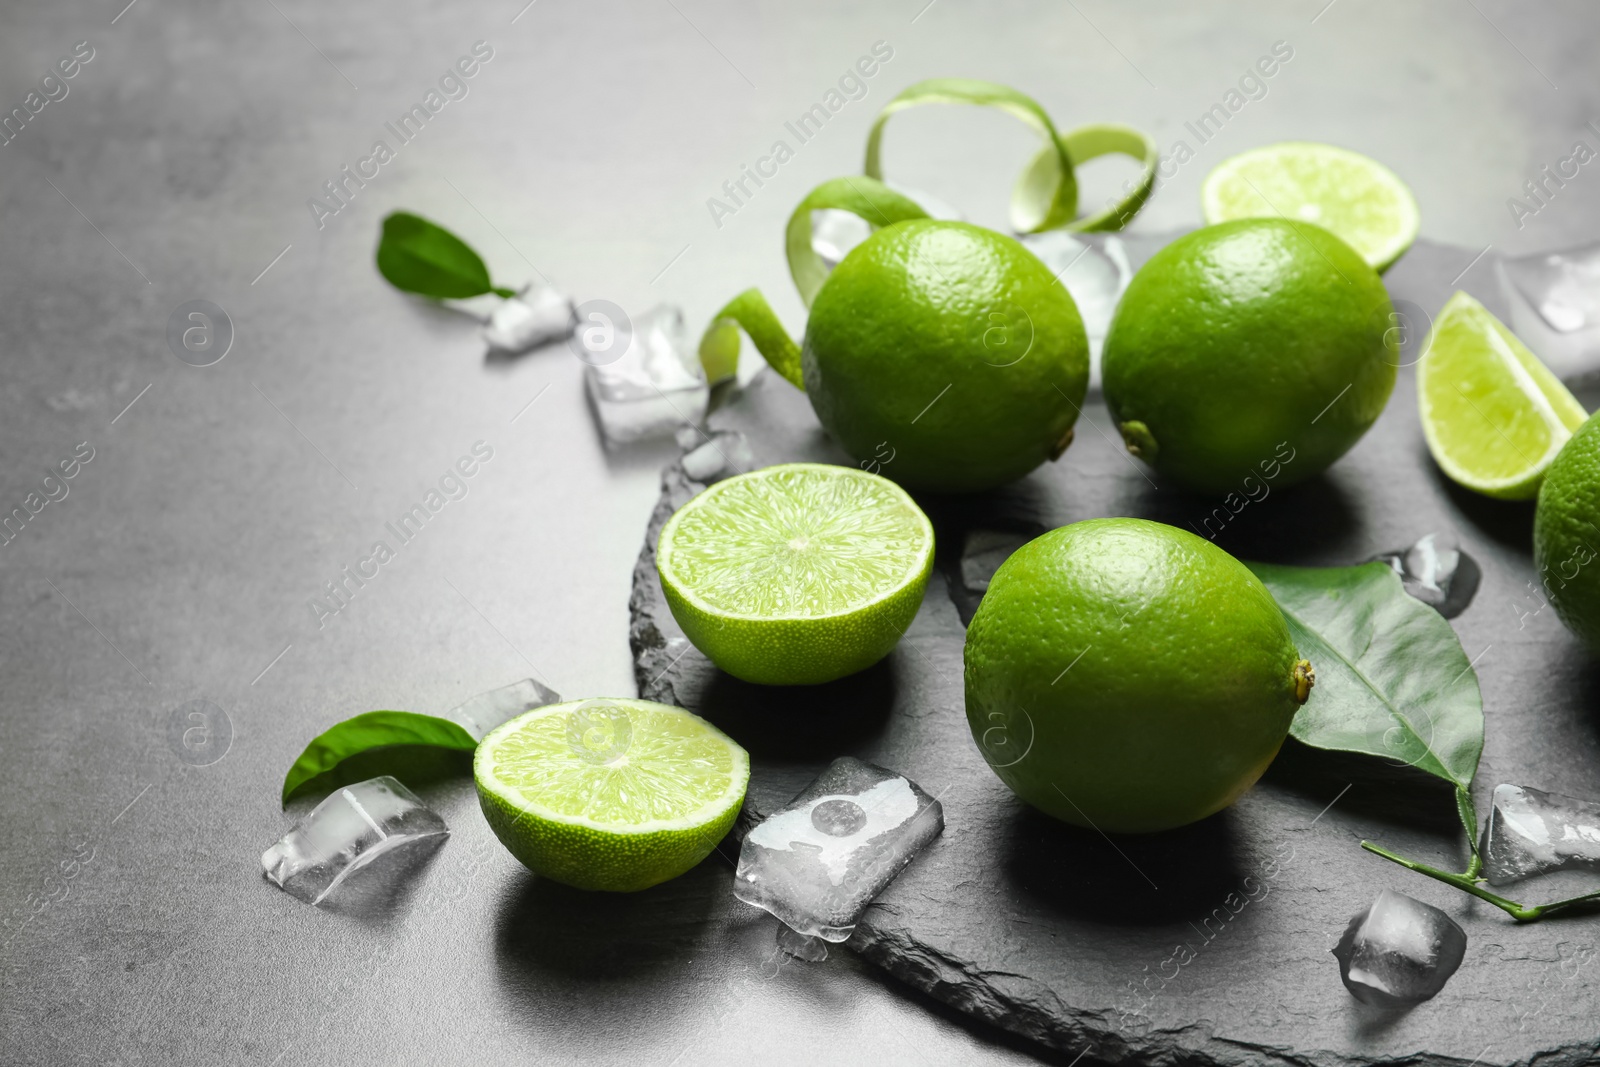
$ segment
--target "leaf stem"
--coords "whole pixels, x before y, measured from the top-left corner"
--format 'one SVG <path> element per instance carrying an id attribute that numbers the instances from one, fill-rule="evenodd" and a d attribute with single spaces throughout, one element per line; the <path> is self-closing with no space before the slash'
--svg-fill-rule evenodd
<path id="1" fill-rule="evenodd" d="M 1433 867 L 1403 857 L 1371 842 L 1363 840 L 1361 844 L 1363 848 L 1413 871 L 1446 883 L 1504 910 L 1519 922 L 1535 921 L 1553 907 L 1570 905 L 1576 901 L 1564 901 L 1554 905 L 1527 907 L 1482 888 L 1478 883 L 1476 872 L 1469 867 L 1470 874 L 1441 871 Z M 1475 863 L 1479 858 L 1474 854 Z"/>

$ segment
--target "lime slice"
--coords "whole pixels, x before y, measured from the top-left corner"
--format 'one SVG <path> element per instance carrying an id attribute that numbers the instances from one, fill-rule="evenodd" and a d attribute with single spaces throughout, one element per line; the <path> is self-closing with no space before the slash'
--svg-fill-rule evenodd
<path id="1" fill-rule="evenodd" d="M 765 468 L 712 485 L 678 510 L 661 531 L 656 561 L 669 606 L 688 639 L 724 671 L 759 684 L 817 684 L 860 671 L 886 656 L 909 626 L 920 605 L 933 561 L 934 537 L 931 523 L 904 489 L 882 477 L 858 469 L 819 464 L 789 464 Z"/>
<path id="2" fill-rule="evenodd" d="M 706 858 L 732 825 L 742 804 L 750 772 L 747 752 L 710 723 L 681 708 L 635 699 L 607 698 L 557 704 L 532 710 L 497 727 L 481 742 L 474 756 L 474 774 L 482 809 L 494 833 L 515 857 L 536 873 L 579 888 L 618 891 L 638 891 L 682 874 Z"/>
<path id="3" fill-rule="evenodd" d="M 1422 424 L 1431 453 L 1445 473 L 1457 483 L 1488 496 L 1510 500 L 1533 499 L 1550 463 L 1588 414 L 1561 382 L 1498 320 L 1467 293 L 1457 291 L 1439 312 L 1418 367 L 1418 393 Z"/>
<path id="4" fill-rule="evenodd" d="M 1420 219 L 1417 203 L 1406 184 L 1390 169 L 1361 154 L 1331 145 L 1307 142 L 1284 142 L 1248 151 L 1223 161 L 1207 176 L 1202 189 L 1202 210 L 1207 224 L 1243 218 L 1280 216 L 1321 226 L 1343 239 L 1381 273 L 1408 249 L 1418 234 Z"/>

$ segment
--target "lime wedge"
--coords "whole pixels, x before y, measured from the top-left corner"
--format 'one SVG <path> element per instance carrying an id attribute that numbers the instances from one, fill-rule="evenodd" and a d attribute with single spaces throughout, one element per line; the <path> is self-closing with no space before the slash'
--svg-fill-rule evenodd
<path id="1" fill-rule="evenodd" d="M 789 464 L 765 468 L 712 485 L 678 510 L 661 531 L 656 561 L 669 606 L 688 639 L 724 671 L 759 684 L 817 684 L 857 672 L 884 658 L 909 626 L 920 605 L 933 561 L 933 525 L 902 487 L 860 469 L 820 464 Z"/>
<path id="2" fill-rule="evenodd" d="M 494 833 L 515 857 L 536 873 L 579 888 L 636 892 L 682 874 L 706 858 L 732 825 L 741 806 L 750 773 L 747 752 L 710 723 L 681 708 L 635 699 L 607 698 L 557 704 L 536 709 L 503 724 L 486 736 L 474 754 L 474 775 L 482 809 Z"/>
<path id="3" fill-rule="evenodd" d="M 1451 479 L 1469 489 L 1503 500 L 1533 499 L 1550 463 L 1588 414 L 1561 382 L 1498 320 L 1467 293 L 1457 291 L 1443 307 L 1435 321 L 1418 368 L 1417 382 L 1421 418 L 1429 449 L 1440 466 Z"/>
<path id="4" fill-rule="evenodd" d="M 1207 177 L 1202 188 L 1202 210 L 1207 224 L 1243 218 L 1280 216 L 1321 226 L 1343 239 L 1381 274 L 1408 249 L 1418 235 L 1420 216 L 1414 196 L 1401 179 L 1390 169 L 1361 154 L 1335 146 L 1308 142 L 1286 142 L 1255 149 L 1222 161 Z"/>

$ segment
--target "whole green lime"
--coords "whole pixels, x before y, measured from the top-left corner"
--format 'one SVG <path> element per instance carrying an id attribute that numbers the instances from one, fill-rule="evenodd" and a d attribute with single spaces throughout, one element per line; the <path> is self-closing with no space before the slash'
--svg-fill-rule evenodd
<path id="1" fill-rule="evenodd" d="M 1338 237 L 1314 225 L 1281 219 L 1243 219 L 1202 228 L 1164 247 L 1134 276 L 1113 317 L 1103 352 L 1104 394 L 1129 450 L 1181 486 L 1202 493 L 1250 492 L 1262 479 L 1283 487 L 1320 473 L 1351 448 L 1381 414 L 1395 382 L 1401 332 L 1388 295 L 1374 269 Z"/>
<path id="2" fill-rule="evenodd" d="M 1108 518 L 1079 522 L 1047 533 L 1018 549 L 997 571 L 968 629 L 964 655 L 967 718 L 974 737 L 995 773 L 1024 801 L 1066 822 L 1107 832 L 1151 832 L 1193 823 L 1231 804 L 1260 777 L 1282 744 L 1296 710 L 1307 699 L 1314 673 L 1299 657 L 1280 609 L 1264 585 L 1241 563 L 1209 542 L 1176 528 L 1140 519 Z"/>
<path id="3" fill-rule="evenodd" d="M 1043 263 L 1012 238 L 971 224 L 921 219 L 885 226 L 851 251 L 829 276 L 813 303 L 801 358 L 805 389 L 823 426 L 853 456 L 908 487 L 942 491 L 979 491 L 1013 481 L 1065 450 L 1087 388 L 1089 346 L 1074 300 Z"/>
<path id="4" fill-rule="evenodd" d="M 1534 524 L 1534 562 L 1550 602 L 1563 622 L 1595 651 L 1600 652 L 1600 554 L 1600 416 L 1590 417 L 1561 450 L 1548 469 L 1538 495 Z"/>

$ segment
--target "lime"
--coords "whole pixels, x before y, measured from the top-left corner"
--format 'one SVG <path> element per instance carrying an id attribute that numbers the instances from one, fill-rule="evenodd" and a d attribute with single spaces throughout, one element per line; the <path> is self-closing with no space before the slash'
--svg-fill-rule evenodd
<path id="1" fill-rule="evenodd" d="M 1600 521 L 1600 421 L 1592 417 L 1578 429 L 1551 464 L 1539 491 L 1534 524 L 1534 562 L 1551 604 L 1566 625 L 1596 651 L 1600 651 Z"/>
<path id="2" fill-rule="evenodd" d="M 1334 233 L 1355 249 L 1376 271 L 1383 272 L 1409 248 L 1418 234 L 1420 218 L 1415 198 L 1402 180 L 1390 169 L 1361 154 L 1335 146 L 1308 142 L 1285 142 L 1251 150 L 1223 161 L 1208 174 L 1202 189 L 1203 214 L 1207 223 L 1262 217 L 1281 217 L 1317 224 Z"/>
<path id="3" fill-rule="evenodd" d="M 1378 275 L 1344 242 L 1318 226 L 1279 219 L 1247 219 L 1206 227 L 1174 241 L 1151 258 L 1132 280 L 1112 319 L 1103 353 L 1104 396 L 1130 450 L 1187 489 L 1209 493 L 1251 493 L 1265 481 L 1283 487 L 1320 473 L 1353 446 L 1382 413 L 1395 381 L 1399 353 L 1392 306 Z"/>
<path id="4" fill-rule="evenodd" d="M 681 507 L 662 528 L 655 559 L 670 609 L 692 644 L 728 673 L 750 682 L 776 685 L 817 684 L 858 672 L 883 658 L 906 631 L 920 606 L 933 561 L 934 535 L 930 521 L 905 491 L 885 478 L 857 469 L 823 464 L 785 464 L 757 470 L 712 485 Z"/>
<path id="5" fill-rule="evenodd" d="M 1518 500 L 1534 498 L 1547 469 L 1573 433 L 1588 417 L 1584 409 L 1565 387 L 1503 324 L 1467 293 L 1456 292 L 1439 312 L 1418 367 L 1418 397 L 1423 428 L 1432 456 L 1452 480 L 1472 490 L 1501 499 Z"/>
<path id="6" fill-rule="evenodd" d="M 474 756 L 474 775 L 482 809 L 496 836 L 519 861 L 536 873 L 579 888 L 627 892 L 644 889 L 684 873 L 706 857 L 732 826 L 742 803 L 750 773 L 747 752 L 711 724 L 680 708 L 639 700 L 618 698 L 569 702 L 537 708 L 499 726 L 483 739 Z"/>
<path id="7" fill-rule="evenodd" d="M 907 486 L 940 491 L 979 491 L 1014 480 L 1065 450 L 1088 384 L 1087 337 L 1072 297 L 1044 264 L 1013 238 L 967 223 L 917 219 L 883 227 L 850 252 L 829 276 L 813 302 L 801 359 L 804 387 L 823 426 L 855 458 L 879 463 L 883 474 Z"/>
<path id="8" fill-rule="evenodd" d="M 1110 518 L 1082 521 L 1047 533 L 1018 549 L 996 572 L 968 630 L 964 656 L 967 718 L 974 737 L 996 774 L 1022 799 L 1063 821 L 1108 832 L 1150 832 L 1202 819 L 1233 802 L 1259 778 L 1282 744 L 1294 714 L 1309 694 L 1313 671 L 1297 654 L 1284 618 L 1269 591 L 1247 568 L 1218 547 L 1185 531 L 1144 519 Z"/>

